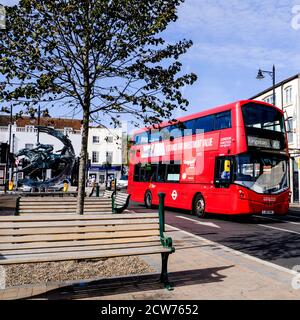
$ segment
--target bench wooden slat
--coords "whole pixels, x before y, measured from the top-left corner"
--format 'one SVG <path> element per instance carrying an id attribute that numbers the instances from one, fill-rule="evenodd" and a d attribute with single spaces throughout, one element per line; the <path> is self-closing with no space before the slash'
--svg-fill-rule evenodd
<path id="1" fill-rule="evenodd" d="M 39 262 L 60 261 L 67 260 L 90 259 L 98 259 L 104 257 L 108 258 L 109 257 L 126 256 L 161 253 L 164 252 L 168 252 L 171 250 L 163 248 L 160 244 L 160 246 L 147 247 L 141 248 L 117 249 L 106 250 L 94 252 L 96 251 L 69 252 L 59 253 L 55 253 L 27 255 L 17 256 L 19 255 L 0 256 L 0 264 L 7 264 L 30 263 Z"/>
<path id="2" fill-rule="evenodd" d="M 19 205 L 22 207 L 26 207 L 46 206 L 50 205 L 67 206 L 75 206 L 78 204 L 75 202 L 66 202 L 68 203 L 60 202 L 41 202 L 29 203 L 19 202 Z M 111 204 L 111 200 L 109 199 L 104 200 L 106 201 L 92 202 L 85 202 L 84 205 L 87 206 L 100 206 L 104 204 Z"/>
<path id="3" fill-rule="evenodd" d="M 116 196 L 116 198 L 123 199 L 127 199 L 128 195 L 129 194 L 121 193 L 117 193 Z"/>
<path id="4" fill-rule="evenodd" d="M 23 222 L 0 222 L 0 233 L 1 229 L 20 228 L 26 228 L 55 227 L 60 227 L 83 226 L 94 226 L 117 225 L 121 225 L 142 224 L 146 224 L 159 223 L 158 218 L 152 218 L 144 219 L 121 219 L 101 220 L 71 221 L 55 221 Z"/>
<path id="5" fill-rule="evenodd" d="M 64 209 L 56 208 L 38 209 L 40 208 L 32 209 L 23 209 L 19 210 L 19 213 L 31 213 L 29 212 L 36 213 L 51 213 L 55 212 L 58 213 L 62 213 L 66 212 L 66 213 L 70 212 L 75 214 L 76 210 L 75 206 L 74 208 L 68 208 Z M 84 212 L 95 212 L 93 213 L 102 212 L 111 212 L 111 207 L 107 206 L 106 206 L 102 208 L 84 208 Z"/>
<path id="6" fill-rule="evenodd" d="M 69 197 L 63 198 L 65 197 L 55 197 L 43 198 L 39 197 L 33 198 L 35 197 L 25 198 L 21 197 L 20 200 L 20 202 L 30 202 L 43 202 L 41 203 L 48 202 L 66 202 L 64 203 L 73 202 L 77 202 L 77 198 L 73 197 Z M 85 197 L 84 200 L 84 202 L 96 202 L 107 201 L 107 198 L 101 197 Z"/>
<path id="7" fill-rule="evenodd" d="M 98 240 L 98 239 L 87 240 L 83 239 L 79 240 L 63 241 L 39 242 L 15 243 L 0 243 L 0 250 L 16 250 L 23 249 L 46 248 L 51 248 L 64 247 L 65 249 L 70 246 L 74 247 L 75 246 L 88 246 L 93 245 L 116 244 L 122 244 L 124 243 L 129 244 L 133 242 L 140 242 L 144 243 L 154 241 L 159 241 L 160 238 L 157 236 L 143 236 L 139 237 L 124 238 L 106 239 L 102 239 Z"/>
<path id="8" fill-rule="evenodd" d="M 22 205 L 36 205 L 47 204 L 51 204 L 55 203 L 65 205 L 76 205 L 77 203 L 77 201 L 62 201 L 57 200 L 53 201 L 27 201 L 25 202 L 21 200 L 18 202 Z M 95 204 L 95 205 L 105 203 L 111 203 L 111 200 L 107 198 L 103 198 L 103 199 L 95 201 L 84 201 L 84 204 L 92 205 Z"/>
<path id="9" fill-rule="evenodd" d="M 124 248 L 130 248 L 145 247 L 158 246 L 160 245 L 160 241 L 158 239 L 157 241 L 141 242 L 120 243 L 116 244 L 93 245 L 87 245 L 85 244 L 81 246 L 77 246 L 59 247 L 53 247 L 49 248 L 47 247 L 43 248 L 29 249 L 7 250 L 1 250 L 1 254 L 6 256 L 9 255 L 32 254 L 40 253 L 63 252 L 67 251 L 65 250 L 72 251 L 81 251 L 104 250 Z"/>
<path id="10" fill-rule="evenodd" d="M 39 217 L 42 216 L 48 216 L 50 215 L 54 217 L 58 217 L 62 214 L 72 216 L 76 215 L 75 209 L 74 211 L 66 212 L 62 213 L 56 212 L 27 212 L 20 214 L 23 216 L 30 216 L 35 215 L 37 216 L 37 220 L 39 220 Z M 93 214 L 91 215 L 98 214 L 104 214 L 113 213 L 112 211 L 108 210 L 104 211 L 99 211 L 95 212 L 95 211 L 86 212 L 85 215 L 88 215 Z"/>
<path id="11" fill-rule="evenodd" d="M 62 215 L 56 216 L 48 215 L 42 216 L 40 217 L 36 215 L 18 216 L 0 216 L 0 223 L 3 221 L 15 221 L 19 222 L 24 221 L 36 221 L 34 222 L 41 221 L 53 221 L 73 220 L 71 221 L 79 220 L 77 221 L 84 220 L 97 220 L 114 219 L 116 218 L 116 214 L 108 214 L 98 215 L 94 214 L 96 215 Z M 158 213 L 133 213 L 135 214 L 130 213 L 122 215 L 122 219 L 128 219 L 151 218 L 156 218 L 158 217 Z"/>
<path id="12" fill-rule="evenodd" d="M 10 242 L 15 243 L 25 242 L 48 241 L 72 240 L 81 239 L 97 239 L 114 238 L 146 236 L 154 236 L 159 235 L 159 229 L 155 230 L 135 231 L 104 232 L 85 233 L 55 234 L 44 235 L 16 236 L 0 236 L 0 243 L 8 243 Z"/>
<path id="13" fill-rule="evenodd" d="M 84 233 L 97 232 L 110 232 L 123 231 L 146 230 L 154 230 L 158 229 L 158 224 L 148 224 L 142 225 L 138 224 L 138 225 L 133 224 L 131 225 L 120 225 L 116 226 L 112 225 L 108 226 L 91 226 L 69 227 L 57 227 L 53 228 L 49 227 L 35 228 L 30 228 L 10 229 L 0 229 L 0 242 L 2 237 L 2 236 L 11 235 L 17 236 L 26 235 L 50 234 L 58 234 L 79 233 L 86 232 Z"/>
<path id="14" fill-rule="evenodd" d="M 76 207 L 72 207 L 74 208 L 36 208 L 32 209 L 28 208 L 24 209 L 20 209 L 19 212 L 26 212 L 30 213 L 31 211 L 34 212 L 59 212 L 63 213 L 64 211 L 69 212 L 76 212 Z M 88 207 L 84 207 L 84 212 L 97 211 L 102 212 L 106 210 L 108 210 L 112 207 L 110 206 L 102 206 L 104 207 L 92 208 Z"/>
<path id="15" fill-rule="evenodd" d="M 45 204 L 41 205 L 42 204 L 29 205 L 25 205 L 21 204 L 20 206 L 19 204 L 19 209 L 26 209 L 30 208 L 35 209 L 45 209 L 49 208 L 49 204 Z M 104 206 L 111 206 L 111 201 L 109 202 L 104 202 L 100 204 L 86 204 L 85 203 L 84 208 L 100 208 Z M 76 204 L 55 204 L 55 208 L 69 209 L 68 208 L 76 209 Z M 52 204 L 51 205 L 52 207 Z"/>

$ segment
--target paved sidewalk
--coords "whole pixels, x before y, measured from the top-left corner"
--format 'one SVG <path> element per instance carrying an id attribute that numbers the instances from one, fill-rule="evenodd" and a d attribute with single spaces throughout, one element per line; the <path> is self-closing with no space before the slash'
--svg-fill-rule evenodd
<path id="1" fill-rule="evenodd" d="M 300 209 L 300 204 L 298 203 L 292 203 L 294 204 L 290 204 L 289 209 L 290 207 L 290 211 L 299 211 Z"/>
<path id="2" fill-rule="evenodd" d="M 168 227 L 167 232 L 174 240 L 176 252 L 170 256 L 169 265 L 170 280 L 175 283 L 175 288 L 172 292 L 165 289 L 157 282 L 161 265 L 160 255 L 142 256 L 148 263 L 155 267 L 158 273 L 139 276 L 118 277 L 111 279 L 104 279 L 72 285 L 65 283 L 22 287 L 0 290 L 0 299 L 30 298 L 35 299 L 97 299 L 110 300 L 155 299 L 159 300 L 178 299 L 197 299 L 201 300 L 214 299 L 300 299 L 300 290 L 293 289 L 291 284 L 292 280 L 297 274 L 291 270 L 257 259 L 172 227 Z"/>

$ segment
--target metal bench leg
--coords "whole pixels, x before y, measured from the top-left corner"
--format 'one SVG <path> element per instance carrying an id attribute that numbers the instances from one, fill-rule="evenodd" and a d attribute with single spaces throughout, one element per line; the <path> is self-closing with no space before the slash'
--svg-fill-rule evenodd
<path id="1" fill-rule="evenodd" d="M 169 282 L 168 276 L 168 272 L 167 267 L 169 255 L 171 253 L 161 253 L 162 261 L 162 268 L 161 272 L 160 281 L 162 283 L 164 283 L 165 288 L 169 290 L 173 290 L 174 289 L 174 285 L 173 284 Z"/>

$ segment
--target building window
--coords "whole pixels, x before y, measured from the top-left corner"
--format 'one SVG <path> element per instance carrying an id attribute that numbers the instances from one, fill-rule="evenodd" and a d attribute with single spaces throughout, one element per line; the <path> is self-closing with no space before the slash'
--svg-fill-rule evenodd
<path id="1" fill-rule="evenodd" d="M 35 127 L 34 126 L 26 125 L 25 128 L 27 132 L 34 132 L 35 131 Z"/>
<path id="2" fill-rule="evenodd" d="M 289 144 L 293 143 L 293 135 L 294 131 L 293 124 L 293 118 L 288 118 L 287 121 L 288 138 L 288 142 Z"/>
<path id="3" fill-rule="evenodd" d="M 92 154 L 92 163 L 99 163 L 99 152 L 95 151 L 93 151 Z"/>
<path id="4" fill-rule="evenodd" d="M 263 99 L 264 102 L 275 105 L 274 101 L 273 100 L 273 95 L 274 94 L 270 95 Z M 276 99 L 276 94 L 275 96 L 275 101 Z"/>
<path id="5" fill-rule="evenodd" d="M 71 133 L 73 133 L 73 128 L 71 127 L 65 127 L 64 130 L 64 134 L 67 135 Z"/>
<path id="6" fill-rule="evenodd" d="M 99 183 L 103 184 L 105 181 L 105 176 L 104 175 L 100 175 L 99 178 Z"/>
<path id="7" fill-rule="evenodd" d="M 113 143 L 113 136 L 107 136 L 106 139 L 107 143 Z"/>
<path id="8" fill-rule="evenodd" d="M 291 104 L 292 102 L 292 88 L 291 86 L 285 89 L 285 100 L 286 104 Z"/>
<path id="9" fill-rule="evenodd" d="M 113 152 L 107 152 L 107 159 L 106 159 L 108 164 L 112 164 L 113 156 Z"/>
<path id="10" fill-rule="evenodd" d="M 34 145 L 32 144 L 25 144 L 25 148 L 30 150 L 33 149 Z"/>
<path id="11" fill-rule="evenodd" d="M 94 144 L 96 144 L 100 143 L 100 137 L 98 136 L 94 136 L 92 137 L 93 143 Z"/>

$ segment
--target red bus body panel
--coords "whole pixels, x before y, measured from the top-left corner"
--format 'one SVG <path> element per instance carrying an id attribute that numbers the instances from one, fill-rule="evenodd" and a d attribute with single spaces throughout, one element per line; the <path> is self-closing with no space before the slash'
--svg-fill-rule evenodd
<path id="1" fill-rule="evenodd" d="M 250 102 L 255 102 L 251 101 L 242 101 L 223 106 L 178 119 L 180 121 L 184 121 L 203 116 L 228 110 L 232 111 L 232 124 L 231 128 L 175 139 L 171 143 L 169 140 L 152 143 L 152 147 L 151 162 L 175 160 L 182 155 L 182 143 L 190 149 L 188 156 L 183 156 L 180 175 L 180 182 L 175 183 L 161 182 L 137 182 L 133 181 L 134 169 L 135 164 L 150 161 L 145 154 L 149 153 L 150 144 L 138 145 L 132 146 L 130 154 L 130 162 L 128 180 L 128 188 L 127 192 L 131 195 L 131 200 L 143 203 L 146 191 L 151 191 L 154 206 L 158 204 L 158 193 L 163 192 L 166 194 L 165 201 L 166 206 L 180 209 L 191 210 L 193 201 L 196 194 L 201 193 L 205 200 L 205 211 L 210 213 L 229 214 L 249 214 L 262 213 L 262 211 L 274 211 L 275 214 L 286 214 L 289 207 L 289 189 L 279 194 L 259 194 L 251 190 L 236 184 L 232 184 L 227 188 L 217 188 L 214 183 L 215 167 L 215 163 L 216 157 L 223 156 L 232 156 L 247 152 L 248 149 L 242 114 L 241 105 Z M 203 155 L 198 157 L 193 146 L 198 145 L 203 146 Z M 196 173 L 192 170 L 190 177 L 189 174 L 189 166 L 191 162 L 200 171 Z M 165 154 L 154 151 L 161 149 L 163 143 Z M 167 122 L 161 124 L 161 128 L 171 124 Z M 134 134 L 149 130 L 144 128 Z"/>

